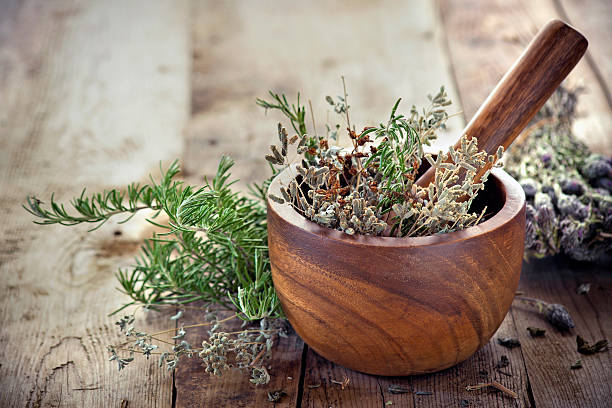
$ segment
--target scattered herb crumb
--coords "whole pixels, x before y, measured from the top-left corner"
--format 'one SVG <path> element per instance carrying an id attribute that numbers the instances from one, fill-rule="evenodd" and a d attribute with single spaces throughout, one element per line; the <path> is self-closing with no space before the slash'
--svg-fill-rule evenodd
<path id="1" fill-rule="evenodd" d="M 416 390 L 415 395 L 433 395 L 433 392 L 427 391 L 417 391 Z"/>
<path id="2" fill-rule="evenodd" d="M 583 368 L 582 360 L 580 359 L 577 360 L 569 367 L 573 370 L 575 370 Z"/>
<path id="3" fill-rule="evenodd" d="M 547 330 L 536 327 L 527 327 L 527 329 L 532 338 L 540 337 L 544 337 L 546 331 Z"/>
<path id="4" fill-rule="evenodd" d="M 277 402 L 281 400 L 283 396 L 285 396 L 288 394 L 283 390 L 281 389 L 270 392 L 268 392 L 268 400 L 271 402 Z"/>
<path id="5" fill-rule="evenodd" d="M 578 352 L 584 355 L 589 355 L 608 350 L 608 341 L 605 339 L 596 342 L 595 344 L 591 345 L 578 334 L 576 338 L 577 348 Z"/>
<path id="6" fill-rule="evenodd" d="M 388 391 L 392 394 L 401 394 L 410 393 L 411 391 L 410 389 L 399 385 L 392 385 L 388 387 Z"/>
<path id="7" fill-rule="evenodd" d="M 387 405 L 393 405 L 393 402 L 392 401 L 388 401 L 384 404 Z"/>
<path id="8" fill-rule="evenodd" d="M 499 338 L 497 339 L 499 344 L 507 348 L 511 348 L 520 347 L 520 342 L 518 339 L 509 337 L 502 337 L 504 338 Z"/>
<path id="9" fill-rule="evenodd" d="M 460 407 L 465 408 L 470 406 L 470 401 L 466 399 L 462 399 L 460 403 Z"/>
<path id="10" fill-rule="evenodd" d="M 321 387 L 321 383 L 317 383 L 319 384 L 313 384 L 306 386 L 310 389 L 315 389 Z"/>
<path id="11" fill-rule="evenodd" d="M 505 368 L 505 367 L 509 366 L 510 363 L 508 358 L 506 355 L 502 355 L 500 358 L 500 359 L 496 366 L 497 369 Z"/>
<path id="12" fill-rule="evenodd" d="M 578 295 L 579 294 L 584 295 L 586 294 L 590 291 L 591 285 L 590 283 L 586 283 L 579 285 L 576 291 Z"/>

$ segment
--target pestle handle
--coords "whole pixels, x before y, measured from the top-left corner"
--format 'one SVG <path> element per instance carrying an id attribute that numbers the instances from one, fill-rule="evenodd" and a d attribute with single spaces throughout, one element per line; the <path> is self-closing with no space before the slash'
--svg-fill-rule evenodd
<path id="1" fill-rule="evenodd" d="M 468 138 L 477 137 L 479 149 L 494 155 L 500 145 L 507 148 L 516 138 L 585 53 L 588 43 L 585 37 L 576 30 L 562 21 L 555 19 L 547 23 L 530 43 L 527 48 L 496 86 L 463 131 Z M 416 181 L 417 185 L 425 187 L 433 180 L 435 171 L 432 167 Z M 485 168 L 477 176 L 478 180 L 487 169 Z M 460 147 L 459 141 L 454 147 Z"/>

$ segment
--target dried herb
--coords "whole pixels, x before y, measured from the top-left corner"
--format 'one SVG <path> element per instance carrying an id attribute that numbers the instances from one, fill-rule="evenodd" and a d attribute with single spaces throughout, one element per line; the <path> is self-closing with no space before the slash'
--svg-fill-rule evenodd
<path id="1" fill-rule="evenodd" d="M 604 339 L 597 341 L 595 344 L 591 345 L 586 341 L 578 334 L 576 338 L 577 347 L 577 351 L 581 354 L 586 355 L 590 355 L 595 354 L 599 352 L 608 351 L 608 340 Z"/>
<path id="2" fill-rule="evenodd" d="M 282 398 L 284 396 L 288 395 L 284 390 L 280 389 L 281 390 L 277 390 L 270 392 L 268 392 L 268 400 L 271 402 L 279 402 Z"/>
<path id="3" fill-rule="evenodd" d="M 580 359 L 577 360 L 569 367 L 573 370 L 579 369 L 583 368 L 582 360 Z"/>
<path id="4" fill-rule="evenodd" d="M 499 369 L 507 367 L 510 363 L 508 358 L 506 355 L 502 355 L 500 358 L 500 359 L 496 366 L 496 369 Z"/>
<path id="5" fill-rule="evenodd" d="M 417 391 L 413 394 L 418 395 L 424 396 L 429 395 L 433 395 L 433 392 L 427 391 Z"/>
<path id="6" fill-rule="evenodd" d="M 515 142 L 508 155 L 504 168 L 520 182 L 527 197 L 526 256 L 541 257 L 563 253 L 577 260 L 595 260 L 612 250 L 612 157 L 606 157 L 590 152 L 586 145 L 573 136 L 572 129 L 578 95 L 577 91 L 559 87 L 535 118 L 526 132 L 522 143 Z"/>
<path id="7" fill-rule="evenodd" d="M 518 339 L 509 337 L 505 337 L 501 338 L 498 338 L 497 340 L 499 344 L 507 348 L 511 348 L 520 347 L 520 342 Z"/>
<path id="8" fill-rule="evenodd" d="M 489 170 L 479 179 L 475 176 L 480 169 L 488 169 L 500 159 L 504 151 L 501 146 L 494 156 L 478 150 L 476 137 L 469 139 L 464 134 L 458 149 L 451 147 L 447 153 L 439 152 L 436 158 L 424 152 L 424 146 L 430 145 L 438 130 L 444 128 L 448 117 L 446 107 L 451 103 L 443 87 L 430 98 L 430 106 L 421 112 L 413 106 L 408 115 L 398 114 L 400 99 L 394 104 L 388 120 L 377 127 L 366 127 L 360 132 L 351 127 L 345 86 L 344 95 L 336 100 L 327 96 L 327 101 L 345 122 L 347 134 L 353 149 L 344 150 L 332 144 L 337 137 L 307 135 L 305 125 L 291 140 L 299 141 L 296 147 L 297 157 L 302 156 L 299 164 L 294 167 L 296 177 L 281 189 L 282 197 L 271 194 L 270 199 L 276 202 L 289 204 L 306 218 L 323 226 L 345 232 L 349 235 L 387 235 L 399 237 L 422 236 L 460 230 L 476 224 L 482 219 L 486 209 L 473 213 L 470 207 L 475 197 L 483 188 L 489 174 Z M 271 146 L 271 153 L 265 157 L 271 165 L 285 167 L 296 159 L 288 160 L 287 131 L 278 124 L 279 146 Z M 299 104 L 289 107 L 285 97 L 273 94 L 273 102 L 260 101 L 262 107 L 280 109 L 294 125 L 297 113 L 303 109 Z M 424 189 L 414 183 L 420 167 L 424 161 L 435 168 L 436 176 L 433 183 Z"/>
<path id="9" fill-rule="evenodd" d="M 586 283 L 579 285 L 576 291 L 577 293 L 583 295 L 588 294 L 589 290 L 590 292 L 591 284 L 589 283 Z"/>
<path id="10" fill-rule="evenodd" d="M 562 304 L 550 304 L 540 299 L 518 295 L 514 298 L 531 306 L 539 313 L 544 316 L 546 320 L 561 331 L 567 331 L 575 327 L 575 325 L 568 310 Z"/>
<path id="11" fill-rule="evenodd" d="M 319 384 L 314 384 L 306 386 L 310 389 L 315 389 L 321 387 L 321 383 L 317 383 Z"/>
<path id="12" fill-rule="evenodd" d="M 547 320 L 556 327 L 561 330 L 567 331 L 575 327 L 573 320 L 567 309 L 563 305 L 557 304 L 550 304 L 546 306 L 545 312 Z"/>
<path id="13" fill-rule="evenodd" d="M 400 385 L 392 385 L 388 387 L 388 391 L 392 394 L 400 394 L 411 393 L 412 391 L 411 389 L 404 387 Z"/>
<path id="14" fill-rule="evenodd" d="M 532 337 L 536 338 L 537 337 L 544 337 L 545 335 L 546 330 L 544 329 L 539 328 L 535 327 L 527 327 L 527 330 L 531 336 Z"/>

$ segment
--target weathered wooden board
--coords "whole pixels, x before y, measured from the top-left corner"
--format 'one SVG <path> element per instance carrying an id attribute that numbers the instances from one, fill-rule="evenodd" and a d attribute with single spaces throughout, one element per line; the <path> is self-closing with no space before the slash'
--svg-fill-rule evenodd
<path id="1" fill-rule="evenodd" d="M 552 18 L 560 18 L 552 0 L 534 2 L 522 0 L 502 1 L 487 1 L 471 0 L 453 1 L 439 0 L 440 10 L 445 27 L 449 53 L 466 117 L 471 118 L 487 95 L 523 50 L 526 45 L 543 25 Z M 583 85 L 585 89 L 580 98 L 577 108 L 579 115 L 574 125 L 575 134 L 597 152 L 604 153 L 612 151 L 612 139 L 609 132 L 612 127 L 612 108 L 608 102 L 605 89 L 601 89 L 601 84 L 589 63 L 583 58 L 568 78 L 567 83 L 571 86 Z M 606 37 L 605 31 L 601 31 L 596 43 L 610 44 L 612 37 Z M 573 22 L 579 31 L 583 26 L 588 30 L 588 23 L 578 19 Z M 598 47 L 589 51 L 597 56 Z"/>
<path id="2" fill-rule="evenodd" d="M 612 271 L 610 259 L 604 260 L 599 264 L 581 263 L 560 257 L 542 260 L 533 260 L 524 265 L 522 279 L 518 288 L 528 296 L 544 299 L 550 303 L 559 303 L 567 306 L 577 326 L 569 333 L 561 333 L 529 308 L 516 301 L 511 312 L 522 345 L 521 349 L 529 375 L 529 379 L 536 406 L 564 407 L 573 406 L 605 407 L 609 405 L 612 394 L 612 358 L 609 352 L 585 356 L 577 353 L 576 334 L 580 335 L 591 343 L 605 338 L 612 339 Z M 545 338 L 531 338 L 526 329 L 529 325 L 546 329 Z M 583 283 L 591 283 L 591 291 L 583 295 L 576 292 L 577 287 Z M 571 371 L 570 366 L 577 360 L 581 358 L 584 368 Z"/>
<path id="3" fill-rule="evenodd" d="M 95 190 L 124 184 L 133 180 L 145 180 L 149 171 L 155 171 L 160 160 L 169 161 L 182 153 L 181 134 L 189 111 L 188 8 L 186 2 L 121 2 L 25 1 L 0 4 L 0 220 L 0 269 L 0 322 L 0 407 L 25 406 L 171 406 L 173 377 L 141 359 L 119 374 L 115 364 L 109 362 L 106 345 L 119 339 L 113 318 L 106 315 L 129 299 L 116 290 L 115 269 L 129 263 L 143 237 L 151 233 L 142 218 L 126 225 L 111 224 L 94 234 L 86 234 L 86 228 L 41 227 L 32 224 L 32 217 L 20 207 L 27 194 L 36 194 L 46 199 L 54 190 L 62 201 L 78 194 L 85 185 Z M 167 317 L 151 315 L 138 323 L 153 330 L 167 326 Z"/>
<path id="4" fill-rule="evenodd" d="M 534 261 L 524 266 L 520 288 L 532 296 L 567 305 L 575 318 L 578 327 L 572 334 L 563 336 L 536 315 L 517 305 L 512 308 L 510 315 L 523 346 L 519 350 L 524 359 L 529 381 L 529 395 L 536 406 L 605 406 L 610 397 L 610 363 L 608 355 L 588 356 L 582 359 L 589 362 L 589 367 L 578 371 L 570 370 L 569 366 L 580 357 L 576 351 L 575 334 L 586 332 L 590 341 L 610 336 L 609 326 L 612 322 L 602 310 L 611 310 L 609 303 L 596 295 L 598 302 L 585 304 L 587 299 L 575 294 L 577 280 L 601 282 L 603 293 L 610 290 L 605 268 L 576 263 L 569 267 L 558 259 L 546 261 Z M 479 105 L 537 30 L 549 19 L 566 16 L 558 14 L 559 5 L 552 2 L 496 1 L 463 1 L 457 2 L 439 1 L 440 8 L 445 24 L 449 53 L 463 104 L 468 118 L 475 112 Z M 570 76 L 569 83 L 582 84 L 587 90 L 581 95 L 578 107 L 581 117 L 575 123 L 575 132 L 594 150 L 611 155 L 612 148 L 609 130 L 612 123 L 612 111 L 607 101 L 607 91 L 595 74 L 598 67 L 583 60 Z M 598 44 L 611 42 L 606 29 L 600 29 L 592 42 L 591 55 L 607 60 Z M 547 339 L 531 339 L 526 330 L 529 325 L 547 328 Z M 588 36 L 594 29 L 585 19 L 578 16 L 572 23 Z"/>
<path id="5" fill-rule="evenodd" d="M 383 406 L 416 407 L 459 407 L 463 406 L 478 407 L 508 407 L 513 406 L 528 407 L 532 406 L 527 388 L 527 379 L 520 350 L 503 348 L 495 342 L 496 337 L 517 336 L 512 318 L 509 314 L 491 341 L 471 358 L 456 366 L 434 374 L 408 377 L 382 377 L 365 375 L 336 365 L 324 359 L 308 349 L 304 382 L 303 407 L 379 407 Z M 519 394 L 519 399 L 515 400 L 497 391 L 485 390 L 467 391 L 466 386 L 494 380 L 498 381 L 508 388 Z M 504 354 L 510 359 L 510 365 L 500 370 L 495 367 Z M 401 394 L 392 394 L 388 388 L 392 386 L 399 386 L 411 392 Z M 342 382 L 346 378 L 350 379 L 348 385 L 343 389 L 337 382 Z"/>
<path id="6" fill-rule="evenodd" d="M 325 95 L 342 95 L 341 75 L 346 77 L 352 122 L 359 128 L 386 120 L 397 98 L 403 98 L 399 109 L 407 112 L 412 104 L 425 105 L 429 95 L 445 84 L 453 101 L 457 100 L 441 44 L 440 23 L 436 20 L 432 2 L 394 1 L 384 5 L 368 2 L 295 2 L 290 5 L 279 1 L 259 1 L 255 3 L 233 1 L 217 2 L 207 1 L 194 4 L 192 25 L 193 29 L 192 119 L 187 131 L 185 158 L 188 173 L 200 176 L 213 174 L 221 154 L 229 154 L 238 162 L 234 173 L 245 182 L 259 181 L 270 174 L 263 156 L 276 137 L 276 124 L 280 119 L 288 126 L 287 121 L 275 112 L 266 113 L 254 103 L 257 97 L 266 97 L 268 90 L 285 93 L 294 102 L 297 92 L 301 92 L 302 100 L 312 99 L 318 133 L 324 132 L 327 119 L 333 127 L 337 122 L 345 126 L 325 101 Z M 449 135 L 440 143 L 445 146 L 457 137 L 464 124 L 459 116 L 449 120 Z M 455 105 L 450 112 L 461 111 L 460 105 Z M 341 139 L 345 145 L 348 140 L 343 134 Z"/>
<path id="7" fill-rule="evenodd" d="M 591 0 L 587 1 L 573 0 L 555 0 L 554 2 L 557 10 L 562 17 L 572 24 L 580 24 L 582 31 L 589 40 L 589 45 L 590 51 L 586 54 L 587 62 L 595 75 L 598 82 L 603 92 L 608 105 L 612 107 L 612 46 L 609 44 L 612 39 L 612 2 L 605 0 Z"/>

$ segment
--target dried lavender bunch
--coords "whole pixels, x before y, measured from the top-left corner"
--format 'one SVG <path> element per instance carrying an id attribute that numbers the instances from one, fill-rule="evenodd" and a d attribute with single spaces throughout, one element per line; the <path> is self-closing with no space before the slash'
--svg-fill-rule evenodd
<path id="1" fill-rule="evenodd" d="M 451 102 L 442 86 L 437 94 L 429 96 L 430 106 L 419 112 L 413 105 L 408 116 L 397 113 L 400 101 L 395 102 L 388 120 L 377 127 L 366 127 L 359 133 L 351 127 L 346 92 L 336 100 L 328 96 L 326 100 L 345 121 L 347 133 L 353 149 L 345 149 L 329 144 L 338 136 L 307 136 L 304 116 L 295 126 L 296 117 L 290 112 L 304 112 L 300 105 L 277 107 L 274 102 L 257 101 L 266 108 L 276 108 L 287 114 L 295 129 L 300 129 L 300 133 L 290 138 L 282 124 L 278 125 L 279 146 L 272 145 L 266 159 L 275 166 L 287 166 L 296 159 L 288 160 L 288 147 L 297 142 L 296 154 L 302 162 L 292 167 L 296 177 L 280 190 L 283 197 L 269 196 L 276 202 L 289 204 L 307 218 L 323 226 L 339 230 L 351 235 L 387 235 L 399 237 L 422 236 L 459 230 L 476 224 L 482 219 L 486 208 L 477 213 L 470 210 L 472 202 L 487 180 L 489 170 L 479 179 L 475 176 L 481 169 L 491 167 L 502 156 L 503 147 L 494 156 L 478 150 L 476 138 L 462 137 L 460 149 L 451 148 L 447 154 L 439 152 L 436 159 L 425 153 L 423 146 L 430 145 L 438 130 L 444 128 L 448 117 L 446 108 Z M 436 171 L 435 181 L 425 189 L 413 183 L 424 158 Z M 286 101 L 285 97 L 271 93 L 276 101 Z"/>
<path id="2" fill-rule="evenodd" d="M 562 253 L 581 261 L 595 260 L 612 250 L 612 158 L 591 153 L 588 148 L 573 135 L 572 128 L 578 92 L 560 86 L 535 118 L 522 143 L 516 143 L 508 155 L 505 169 L 521 183 L 527 197 L 526 256 L 542 257 Z"/>

